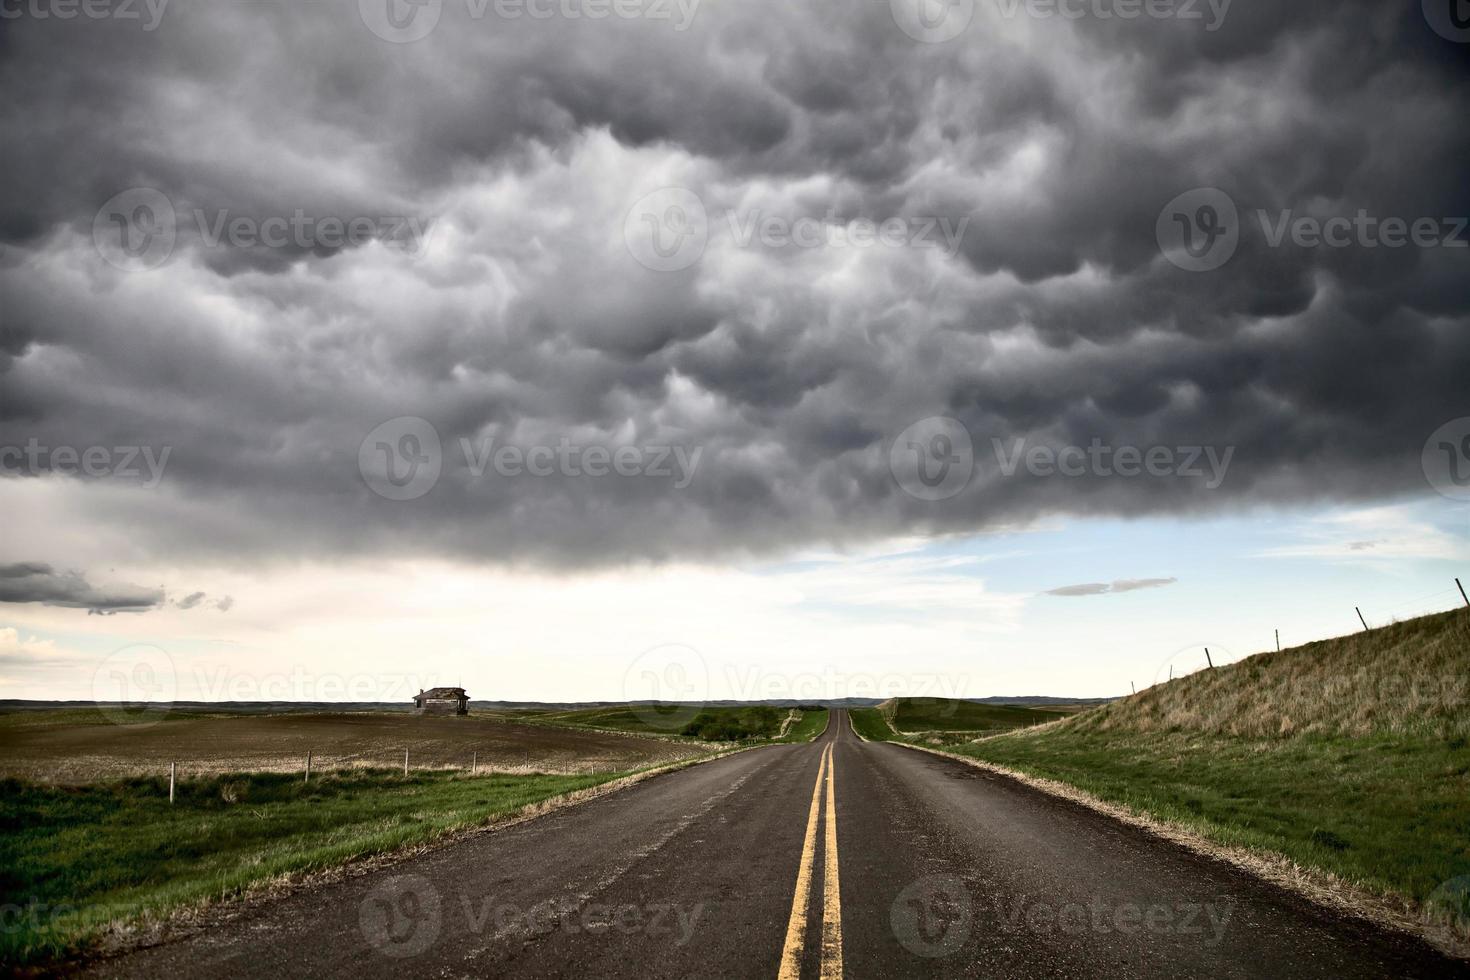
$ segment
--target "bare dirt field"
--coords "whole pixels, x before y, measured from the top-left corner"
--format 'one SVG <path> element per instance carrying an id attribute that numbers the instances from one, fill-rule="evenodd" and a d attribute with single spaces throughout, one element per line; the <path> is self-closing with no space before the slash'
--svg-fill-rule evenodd
<path id="1" fill-rule="evenodd" d="M 0 717 L 0 774 L 45 782 L 70 783 L 166 772 L 170 761 L 178 764 L 179 777 L 240 771 L 301 771 L 309 750 L 314 771 L 354 767 L 402 767 L 406 750 L 412 768 L 469 768 L 477 755 L 479 771 L 572 773 L 636 768 L 697 755 L 701 746 L 636 736 L 523 724 L 494 717 L 431 717 L 383 713 L 306 713 L 230 716 L 207 715 L 169 716 L 151 723 L 113 723 L 97 712 L 20 712 Z"/>

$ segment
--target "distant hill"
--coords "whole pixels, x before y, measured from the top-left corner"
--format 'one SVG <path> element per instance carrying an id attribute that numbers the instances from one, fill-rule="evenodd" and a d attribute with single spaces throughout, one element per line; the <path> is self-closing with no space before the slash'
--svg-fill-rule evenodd
<path id="1" fill-rule="evenodd" d="M 1004 731 L 1058 720 L 1065 717 L 1065 713 L 1009 704 L 984 703 L 967 700 L 928 698 L 896 698 L 879 704 L 878 710 L 896 732 L 905 733 L 934 731 L 988 733 Z"/>

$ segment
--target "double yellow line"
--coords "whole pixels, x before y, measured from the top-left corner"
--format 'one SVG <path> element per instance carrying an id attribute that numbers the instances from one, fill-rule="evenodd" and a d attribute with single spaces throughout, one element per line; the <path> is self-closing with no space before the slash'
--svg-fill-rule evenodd
<path id="1" fill-rule="evenodd" d="M 778 980 L 800 980 L 800 965 L 806 938 L 809 901 L 815 862 L 815 848 L 824 784 L 826 789 L 825 854 L 820 962 L 820 977 L 824 980 L 840 980 L 843 975 L 840 890 L 835 799 L 835 766 L 832 742 L 828 744 L 822 755 L 811 801 L 803 848 L 781 961 Z"/>

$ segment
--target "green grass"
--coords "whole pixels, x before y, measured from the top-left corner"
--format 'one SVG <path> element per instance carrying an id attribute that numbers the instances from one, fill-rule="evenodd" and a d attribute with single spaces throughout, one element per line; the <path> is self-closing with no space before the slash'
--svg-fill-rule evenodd
<path id="1" fill-rule="evenodd" d="M 895 740 L 895 734 L 886 721 L 878 708 L 854 708 L 849 711 L 849 716 L 855 730 L 861 737 L 875 741 L 888 741 Z"/>
<path id="2" fill-rule="evenodd" d="M 605 782 L 623 774 L 468 777 L 457 773 L 425 772 L 406 777 L 387 770 L 356 770 L 302 782 L 298 775 L 248 774 L 181 782 L 174 806 L 168 803 L 166 779 L 134 779 L 76 787 L 56 787 L 9 779 L 0 782 L 0 904 L 12 905 L 0 935 L 0 964 L 14 966 L 45 961 L 78 950 L 107 923 L 158 914 L 196 901 L 234 895 L 249 885 L 284 873 L 310 871 L 434 838 L 452 830 L 481 824 L 553 796 Z"/>
<path id="3" fill-rule="evenodd" d="M 894 729 L 903 733 L 934 731 L 973 732 L 979 734 L 998 732 L 1057 720 L 1065 716 L 1061 713 L 1019 706 L 982 704 L 956 699 L 926 698 L 895 698 L 878 707 Z"/>
<path id="4" fill-rule="evenodd" d="M 1470 617 L 1463 609 L 1255 657 L 1159 685 L 1046 728 L 1022 730 L 958 746 L 954 751 L 1076 786 L 1102 799 L 1187 827 L 1221 843 L 1276 852 L 1304 865 L 1324 869 L 1373 892 L 1420 906 L 1442 886 L 1470 871 Z M 1470 934 L 1469 906 L 1459 924 Z"/>
<path id="5" fill-rule="evenodd" d="M 789 742 L 807 742 L 811 741 L 823 733 L 828 723 L 829 711 L 825 709 L 803 709 L 800 717 L 788 730 L 786 735 L 782 741 Z"/>
<path id="6" fill-rule="evenodd" d="M 1050 732 L 1031 738 L 999 738 L 957 747 L 954 751 L 1076 786 L 1098 797 L 1185 826 L 1221 843 L 1274 851 L 1305 865 L 1325 869 L 1377 893 L 1399 895 L 1422 903 L 1440 884 L 1470 872 L 1470 752 L 1463 743 L 1375 736 L 1359 739 L 1311 737 L 1289 740 L 1234 739 L 1179 733 L 1100 737 L 1081 732 Z"/>
<path id="7" fill-rule="evenodd" d="M 720 706 L 707 707 L 694 705 L 664 704 L 638 704 L 544 712 L 524 718 L 529 723 L 617 731 L 635 734 L 697 739 L 705 741 L 738 741 L 776 738 L 789 709 L 760 705 Z"/>

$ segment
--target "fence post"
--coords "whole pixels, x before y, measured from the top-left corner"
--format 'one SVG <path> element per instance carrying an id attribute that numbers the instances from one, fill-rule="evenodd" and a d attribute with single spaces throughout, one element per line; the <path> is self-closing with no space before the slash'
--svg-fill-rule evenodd
<path id="1" fill-rule="evenodd" d="M 409 776 L 409 750 L 406 749 L 404 756 L 404 775 Z"/>
<path id="2" fill-rule="evenodd" d="M 1279 627 L 1275 631 L 1276 649 L 1278 653 L 1280 650 Z"/>
<path id="3" fill-rule="evenodd" d="M 309 783 L 311 772 L 312 753 L 309 749 L 306 755 L 305 773 L 304 782 Z"/>
<path id="4" fill-rule="evenodd" d="M 472 754 L 472 775 L 477 775 L 477 752 Z"/>
<path id="5" fill-rule="evenodd" d="M 172 762 L 170 764 L 169 791 L 169 801 L 172 805 L 175 800 L 175 785 L 176 763 Z"/>
<path id="6" fill-rule="evenodd" d="M 1130 680 L 1130 685 L 1132 689 L 1132 693 L 1136 695 L 1136 684 Z"/>
<path id="7" fill-rule="evenodd" d="M 1468 608 L 1470 606 L 1470 597 L 1467 597 L 1465 589 L 1459 578 L 1457 576 L 1455 581 Z"/>
<path id="8" fill-rule="evenodd" d="M 1363 626 L 1365 633 L 1370 631 L 1362 614 L 1360 608 L 1355 606 L 1355 610 L 1357 613 Z"/>

